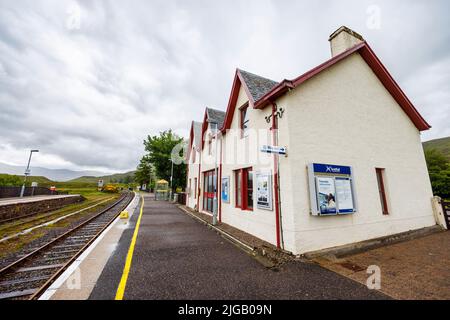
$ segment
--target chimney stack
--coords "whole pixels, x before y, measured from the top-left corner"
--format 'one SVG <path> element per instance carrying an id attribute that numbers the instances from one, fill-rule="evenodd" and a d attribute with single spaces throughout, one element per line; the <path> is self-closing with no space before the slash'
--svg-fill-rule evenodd
<path id="1" fill-rule="evenodd" d="M 329 39 L 331 48 L 332 57 L 333 57 L 365 41 L 363 37 L 359 34 L 349 28 L 345 26 L 342 26 L 330 35 Z"/>

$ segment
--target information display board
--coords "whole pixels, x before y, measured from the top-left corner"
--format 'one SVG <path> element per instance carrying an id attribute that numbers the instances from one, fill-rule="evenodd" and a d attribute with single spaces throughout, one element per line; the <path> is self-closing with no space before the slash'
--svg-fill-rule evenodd
<path id="1" fill-rule="evenodd" d="M 272 201 L 272 176 L 271 172 L 256 172 L 256 195 L 257 207 L 261 209 L 273 210 Z"/>
<path id="2" fill-rule="evenodd" d="M 230 201 L 229 193 L 230 187 L 230 178 L 228 177 L 224 177 L 222 178 L 221 193 L 221 197 L 223 202 L 229 203 Z"/>
<path id="3" fill-rule="evenodd" d="M 318 216 L 337 215 L 350 214 L 356 212 L 356 205 L 354 189 L 353 185 L 352 168 L 348 166 L 333 165 L 325 164 L 311 163 L 308 167 L 308 173 L 310 193 L 311 214 Z"/>

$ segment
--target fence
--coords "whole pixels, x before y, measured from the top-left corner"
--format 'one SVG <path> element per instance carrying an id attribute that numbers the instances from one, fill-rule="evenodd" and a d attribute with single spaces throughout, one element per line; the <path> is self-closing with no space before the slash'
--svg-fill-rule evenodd
<path id="1" fill-rule="evenodd" d="M 66 192 L 53 191 L 47 188 L 43 187 L 25 187 L 24 194 L 24 196 L 45 195 L 54 195 L 69 194 Z M 21 187 L 13 187 L 15 186 L 9 187 L 0 187 L 0 198 L 7 198 L 20 197 Z"/>

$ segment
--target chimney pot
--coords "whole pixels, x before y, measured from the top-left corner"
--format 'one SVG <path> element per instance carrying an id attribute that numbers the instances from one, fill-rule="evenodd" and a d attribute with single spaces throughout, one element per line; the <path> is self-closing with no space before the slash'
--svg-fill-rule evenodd
<path id="1" fill-rule="evenodd" d="M 330 35 L 329 39 L 331 48 L 332 57 L 333 57 L 361 43 L 365 41 L 361 35 L 356 32 L 345 26 L 342 26 Z"/>

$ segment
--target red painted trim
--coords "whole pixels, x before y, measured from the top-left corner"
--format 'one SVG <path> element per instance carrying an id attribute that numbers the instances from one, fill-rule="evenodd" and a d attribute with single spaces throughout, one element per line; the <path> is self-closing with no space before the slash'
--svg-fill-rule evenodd
<path id="1" fill-rule="evenodd" d="M 385 87 L 411 120 L 419 131 L 429 130 L 431 127 L 420 114 L 395 81 L 367 43 L 363 42 L 350 49 L 332 58 L 291 81 L 285 80 L 276 86 L 257 101 L 254 106 L 255 108 L 260 109 L 264 108 L 277 98 L 286 92 L 290 89 L 295 88 L 316 75 L 356 52 L 358 52 L 365 61 L 371 68 Z"/>
<path id="2" fill-rule="evenodd" d="M 205 107 L 205 112 L 203 121 L 202 126 L 202 135 L 201 139 L 202 139 L 201 147 L 201 151 L 203 150 L 204 146 L 205 138 L 204 140 L 205 133 L 208 127 L 207 115 L 207 111 Z"/>
<path id="3" fill-rule="evenodd" d="M 388 91 L 402 108 L 416 126 L 418 130 L 423 131 L 430 129 L 431 127 L 426 121 L 420 114 L 385 67 L 381 62 L 367 43 L 365 43 L 365 46 L 360 50 L 360 54 L 366 62 L 369 65 Z"/>
<path id="4" fill-rule="evenodd" d="M 187 179 L 186 184 L 188 185 L 189 189 L 190 192 L 191 190 L 191 184 L 188 182 L 190 181 L 189 174 L 189 161 L 186 165 L 187 169 L 186 167 L 187 176 L 186 174 Z M 189 202 L 190 195 L 189 197 L 187 193 L 186 194 L 186 206 L 188 206 Z"/>
<path id="5" fill-rule="evenodd" d="M 239 69 L 236 69 L 235 76 L 233 82 L 229 100 L 226 113 L 225 118 L 223 125 L 221 129 L 222 133 L 226 133 L 226 130 L 230 128 L 236 107 L 237 100 L 239 95 L 239 91 L 242 84 L 245 91 L 249 101 L 249 105 L 254 109 L 255 102 L 241 74 Z"/>
<path id="6" fill-rule="evenodd" d="M 252 95 L 251 95 L 250 91 L 241 74 L 239 69 L 237 69 L 237 75 L 239 78 L 241 84 L 243 84 L 244 89 L 248 97 L 249 101 L 249 105 L 253 108 L 255 102 Z"/>
<path id="7" fill-rule="evenodd" d="M 274 155 L 274 193 L 275 207 L 276 241 L 277 248 L 281 248 L 280 226 L 280 211 L 279 204 L 280 206 L 279 198 L 279 194 L 278 189 L 279 191 L 278 180 L 278 159 L 277 155 Z M 275 145 L 277 144 L 276 137 L 276 131 L 278 127 L 277 119 L 275 116 L 275 114 L 277 107 L 275 103 L 272 103 L 272 134 L 273 144 Z"/>
<path id="8" fill-rule="evenodd" d="M 239 205 L 238 202 L 238 189 L 239 184 L 238 179 L 238 174 L 240 177 L 240 187 L 242 188 L 242 173 L 242 169 L 232 171 L 234 172 L 235 188 L 234 187 L 235 200 L 235 208 L 242 208 L 242 190 L 243 189 L 240 190 L 241 198 L 241 202 Z"/>
<path id="9" fill-rule="evenodd" d="M 200 152 L 199 166 L 198 175 L 198 179 L 197 184 L 198 184 L 196 192 L 197 192 L 197 211 L 200 211 L 199 203 L 201 194 L 200 188 L 201 184 L 201 161 L 202 153 Z"/>
<path id="10" fill-rule="evenodd" d="M 377 182 L 379 183 L 379 187 L 382 195 L 382 207 L 383 215 L 389 215 L 387 200 L 384 183 L 383 172 L 384 174 L 384 169 L 380 168 L 376 168 Z"/>
<path id="11" fill-rule="evenodd" d="M 241 84 L 241 82 L 240 78 L 238 74 L 238 68 L 235 73 L 235 76 L 233 82 L 229 100 L 225 117 L 223 125 L 221 129 L 222 133 L 225 133 L 227 129 L 229 129 L 231 125 L 232 120 L 238 97 Z"/>
<path id="12" fill-rule="evenodd" d="M 221 191 L 222 184 L 221 186 L 222 178 L 222 139 L 220 139 L 220 150 L 219 167 L 219 174 L 218 189 L 219 191 L 218 196 L 219 222 L 222 222 L 222 218 L 221 214 L 222 204 Z"/>

